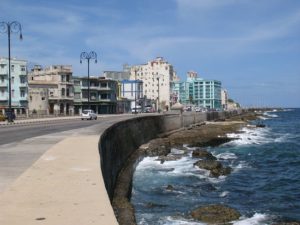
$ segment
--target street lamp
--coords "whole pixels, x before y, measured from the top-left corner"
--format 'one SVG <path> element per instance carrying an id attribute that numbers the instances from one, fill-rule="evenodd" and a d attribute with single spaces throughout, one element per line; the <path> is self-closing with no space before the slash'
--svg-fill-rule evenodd
<path id="1" fill-rule="evenodd" d="M 158 85 L 158 96 L 157 100 L 158 98 L 158 102 L 157 109 L 160 114 L 159 100 L 160 102 L 159 95 L 160 95 L 159 92 L 159 77 L 157 77 Z"/>
<path id="2" fill-rule="evenodd" d="M 10 58 L 11 60 L 10 51 L 10 39 L 11 33 L 20 33 L 20 35 L 19 37 L 21 41 L 23 39 L 22 34 L 22 27 L 20 23 L 16 21 L 12 21 L 14 22 L 0 22 L 0 33 L 7 33 L 8 35 L 8 61 L 9 67 L 8 71 L 9 91 L 8 89 L 9 94 L 8 113 L 8 122 L 13 122 L 13 119 L 11 103 L 11 65 Z"/>
<path id="3" fill-rule="evenodd" d="M 80 63 L 82 63 L 82 60 L 86 59 L 88 63 L 88 109 L 90 109 L 90 89 L 89 74 L 89 67 L 90 59 L 95 59 L 95 63 L 97 63 L 97 54 L 93 51 L 92 51 L 88 53 L 86 52 L 82 52 L 80 55 Z"/>
<path id="4" fill-rule="evenodd" d="M 137 89 L 136 91 L 137 87 L 137 84 L 136 86 L 137 82 L 136 77 L 137 70 L 138 69 L 134 68 L 135 76 L 135 82 L 134 80 L 135 88 L 134 87 L 135 95 L 135 105 L 134 103 L 135 115 L 136 113 L 136 107 L 137 109 L 136 104 L 136 93 Z"/>

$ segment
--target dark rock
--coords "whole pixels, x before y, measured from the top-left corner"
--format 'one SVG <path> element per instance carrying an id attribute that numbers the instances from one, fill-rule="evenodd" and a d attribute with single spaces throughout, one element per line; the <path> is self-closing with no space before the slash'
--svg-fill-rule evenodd
<path id="1" fill-rule="evenodd" d="M 171 191 L 175 190 L 173 189 L 175 188 L 171 185 L 168 185 L 166 188 L 166 190 Z"/>
<path id="2" fill-rule="evenodd" d="M 239 212 L 227 206 L 223 205 L 215 204 L 216 205 L 212 205 L 200 207 L 196 209 L 191 212 L 191 216 L 195 219 L 206 223 L 215 224 L 222 224 L 227 223 L 231 221 L 236 220 L 241 216 Z"/>
<path id="3" fill-rule="evenodd" d="M 192 144 L 189 145 L 189 147 L 206 147 L 208 146 L 215 147 L 220 145 L 231 141 L 236 139 L 237 138 L 221 137 L 217 137 L 206 141 L 196 142 Z"/>
<path id="4" fill-rule="evenodd" d="M 171 148 L 168 138 L 156 138 L 158 139 L 151 140 L 148 145 L 148 148 L 146 150 L 146 154 L 149 156 L 155 156 L 166 155 L 170 152 Z"/>
<path id="5" fill-rule="evenodd" d="M 160 208 L 165 207 L 168 205 L 159 204 L 151 202 L 148 202 L 146 205 L 147 208 L 158 208 L 156 207 Z"/>
<path id="6" fill-rule="evenodd" d="M 161 162 L 162 165 L 165 161 L 174 161 L 178 160 L 182 158 L 182 156 L 178 155 L 169 155 L 165 156 L 159 156 L 157 160 Z"/>
<path id="7" fill-rule="evenodd" d="M 217 158 L 215 157 L 209 152 L 203 149 L 199 148 L 197 149 L 195 149 L 192 153 L 192 157 L 197 158 L 201 158 L 209 160 L 216 160 Z"/>
<path id="8" fill-rule="evenodd" d="M 230 174 L 232 170 L 230 167 L 223 167 L 223 166 L 219 161 L 213 160 L 200 160 L 195 163 L 194 164 L 194 165 L 200 167 L 198 168 L 209 170 L 210 172 L 210 176 L 214 177 L 218 177 L 223 175 L 224 176 Z"/>
<path id="9" fill-rule="evenodd" d="M 295 221 L 293 222 L 279 222 L 271 225 L 300 225 L 300 222 L 299 221 Z"/>

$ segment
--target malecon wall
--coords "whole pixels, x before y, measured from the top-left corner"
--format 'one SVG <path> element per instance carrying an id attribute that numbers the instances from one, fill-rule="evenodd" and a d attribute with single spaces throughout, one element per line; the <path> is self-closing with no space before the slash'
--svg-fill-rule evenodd
<path id="1" fill-rule="evenodd" d="M 143 144 L 155 138 L 160 134 L 186 127 L 196 123 L 212 120 L 223 119 L 241 112 L 236 111 L 232 112 L 213 112 L 201 113 L 189 112 L 181 114 L 167 114 L 144 117 L 138 117 L 115 124 L 109 128 L 101 135 L 99 143 L 99 150 L 101 157 L 101 169 L 107 192 L 111 201 L 112 200 L 117 177 L 119 173 L 126 163 L 129 156 Z"/>

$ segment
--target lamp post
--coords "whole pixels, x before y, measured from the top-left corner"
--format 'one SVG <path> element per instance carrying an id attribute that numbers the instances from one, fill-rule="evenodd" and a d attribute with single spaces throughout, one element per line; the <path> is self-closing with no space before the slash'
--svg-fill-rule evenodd
<path id="1" fill-rule="evenodd" d="M 82 52 L 80 55 L 80 63 L 82 63 L 82 60 L 86 59 L 88 63 L 88 109 L 90 109 L 90 89 L 89 74 L 89 67 L 90 59 L 95 59 L 95 63 L 97 63 L 97 56 L 96 52 L 92 51 L 88 53 L 86 52 Z"/>
<path id="2" fill-rule="evenodd" d="M 137 113 L 136 110 L 137 106 L 136 108 L 136 90 L 137 92 L 136 88 L 137 90 L 136 86 L 137 87 L 136 83 L 137 84 L 136 76 L 137 70 L 138 69 L 134 68 L 135 76 L 135 82 L 134 80 L 135 88 L 134 87 L 135 95 L 135 105 L 134 103 L 135 115 Z"/>
<path id="3" fill-rule="evenodd" d="M 159 90 L 159 77 L 157 77 L 158 85 L 158 96 L 157 100 L 158 98 L 158 102 L 157 109 L 160 114 L 159 100 L 160 102 L 159 95 L 160 95 Z"/>
<path id="4" fill-rule="evenodd" d="M 8 113 L 8 122 L 13 122 L 14 119 L 12 114 L 11 99 L 11 58 L 10 53 L 11 55 L 10 49 L 11 33 L 20 33 L 20 40 L 22 40 L 23 39 L 22 34 L 22 27 L 20 23 L 16 21 L 12 21 L 14 22 L 0 22 L 0 33 L 7 33 L 8 35 L 8 68 L 9 66 L 8 73 L 8 77 L 9 85 L 8 90 L 9 94 Z"/>

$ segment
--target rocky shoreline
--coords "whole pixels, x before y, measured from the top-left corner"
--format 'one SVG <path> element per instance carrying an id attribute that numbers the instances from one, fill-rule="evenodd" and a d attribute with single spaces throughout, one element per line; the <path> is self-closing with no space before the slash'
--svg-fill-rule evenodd
<path id="1" fill-rule="evenodd" d="M 120 225 L 136 225 L 134 206 L 130 203 L 132 184 L 132 178 L 137 164 L 146 156 L 158 156 L 158 160 L 162 163 L 171 160 L 176 160 L 180 158 L 180 154 L 168 154 L 171 152 L 171 148 L 174 147 L 184 153 L 187 149 L 182 145 L 188 143 L 190 147 L 195 147 L 192 156 L 200 159 L 194 165 L 210 171 L 210 176 L 215 177 L 230 174 L 232 168 L 225 167 L 210 153 L 202 148 L 209 146 L 216 146 L 230 141 L 233 139 L 227 137 L 226 134 L 238 132 L 242 127 L 246 126 L 249 121 L 257 119 L 258 115 L 252 112 L 249 112 L 242 115 L 235 116 L 225 121 L 205 122 L 207 123 L 198 124 L 193 126 L 168 135 L 166 134 L 143 145 L 131 156 L 126 165 L 119 174 L 114 192 L 112 204 L 117 218 Z M 239 212 L 224 205 L 212 205 L 193 209 L 190 215 L 192 219 L 214 224 L 223 224 L 233 220 L 237 220 L 240 216 Z M 166 188 L 171 191 L 174 187 L 170 185 Z"/>

